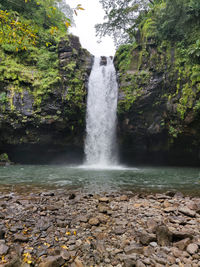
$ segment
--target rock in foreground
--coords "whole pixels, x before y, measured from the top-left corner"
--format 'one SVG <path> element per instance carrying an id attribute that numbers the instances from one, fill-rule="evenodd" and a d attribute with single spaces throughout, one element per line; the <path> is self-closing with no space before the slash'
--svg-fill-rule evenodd
<path id="1" fill-rule="evenodd" d="M 78 267 L 91 266 L 104 267 L 157 266 L 187 266 L 196 267 L 200 266 L 200 216 L 198 208 L 200 203 L 200 197 L 184 197 L 177 194 L 171 196 L 163 194 L 147 195 L 138 194 L 123 196 L 119 193 L 108 195 L 90 195 L 74 192 L 74 198 L 70 198 L 71 192 L 58 190 L 49 192 L 22 194 L 16 193 L 7 195 L 2 193 L 0 200 L 0 212 L 5 215 L 0 218 L 0 228 L 2 232 L 0 243 L 0 262 L 3 267 L 13 266 L 18 267 L 22 266 L 57 267 L 61 266 Z M 107 213 L 101 210 L 102 202 Z"/>

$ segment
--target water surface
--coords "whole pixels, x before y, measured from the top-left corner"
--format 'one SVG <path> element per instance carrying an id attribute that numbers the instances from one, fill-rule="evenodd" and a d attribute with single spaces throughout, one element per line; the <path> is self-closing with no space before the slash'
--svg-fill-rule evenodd
<path id="1" fill-rule="evenodd" d="M 92 193 L 123 191 L 148 191 L 153 192 L 171 190 L 181 191 L 186 193 L 200 195 L 200 168 L 187 168 L 165 167 L 149 167 L 127 168 L 118 166 L 105 169 L 98 169 L 94 166 L 89 168 L 85 166 L 75 167 L 71 166 L 33 165 L 15 165 L 11 166 L 0 167 L 0 187 L 6 187 L 14 189 L 17 187 L 23 187 L 54 188 L 78 189 L 80 190 Z"/>

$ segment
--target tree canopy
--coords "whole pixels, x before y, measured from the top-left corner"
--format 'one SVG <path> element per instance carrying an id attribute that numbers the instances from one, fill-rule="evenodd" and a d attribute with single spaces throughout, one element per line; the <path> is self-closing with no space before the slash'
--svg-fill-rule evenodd
<path id="1" fill-rule="evenodd" d="M 200 17 L 200 0 L 129 0 L 125 1 L 121 0 L 100 0 L 101 3 L 105 12 L 105 22 L 101 24 L 97 24 L 96 27 L 97 35 L 101 37 L 107 35 L 112 36 L 117 46 L 123 43 L 132 42 L 134 41 L 139 29 L 148 21 L 151 30 L 155 30 L 154 38 L 156 34 L 160 38 L 171 38 L 178 39 L 182 38 L 187 30 L 187 25 L 188 21 L 195 21 L 195 23 L 199 23 Z"/>
<path id="2" fill-rule="evenodd" d="M 97 24 L 96 27 L 97 35 L 101 37 L 107 35 L 112 36 L 117 46 L 122 43 L 126 43 L 126 42 L 134 40 L 134 32 L 137 27 L 138 23 L 138 19 L 141 14 L 145 14 L 149 9 L 149 4 L 153 5 L 156 1 L 150 0 L 129 0 L 125 1 L 121 0 L 99 0 L 106 14 L 104 18 L 105 22 L 101 24 Z"/>
<path id="3" fill-rule="evenodd" d="M 11 50 L 14 46 L 16 51 L 26 49 L 31 45 L 35 45 L 39 42 L 45 42 L 47 46 L 52 42 L 46 39 L 52 39 L 56 37 L 60 37 L 66 34 L 67 28 L 73 24 L 73 13 L 77 14 L 77 10 L 84 10 L 80 4 L 73 9 L 63 0 L 4 0 L 0 5 L 0 45 L 9 46 Z M 47 38 L 45 37 L 50 36 Z"/>

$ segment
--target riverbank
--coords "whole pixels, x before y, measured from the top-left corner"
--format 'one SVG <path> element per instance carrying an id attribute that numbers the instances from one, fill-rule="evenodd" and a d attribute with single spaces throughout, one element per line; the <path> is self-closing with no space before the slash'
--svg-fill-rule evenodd
<path id="1" fill-rule="evenodd" d="M 164 194 L 130 194 L 126 195 L 119 193 L 96 195 L 58 189 L 60 190 L 23 192 L 1 193 L 0 202 L 0 252 L 1 266 L 8 267 L 15 267 L 20 266 L 27 267 L 31 266 L 50 267 L 64 266 L 79 267 L 99 266 L 106 267 L 116 266 L 126 267 L 135 266 L 139 267 L 150 266 L 179 266 L 196 267 L 200 266 L 200 197 L 184 196 L 180 193 L 168 192 Z"/>

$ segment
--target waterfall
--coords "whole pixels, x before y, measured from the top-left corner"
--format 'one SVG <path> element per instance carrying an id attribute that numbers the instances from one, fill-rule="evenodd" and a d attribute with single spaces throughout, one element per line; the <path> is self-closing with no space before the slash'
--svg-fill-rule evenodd
<path id="1" fill-rule="evenodd" d="M 117 106 L 118 88 L 113 60 L 109 57 L 110 58 L 104 58 L 104 61 L 101 61 L 100 58 L 95 58 L 94 64 L 91 73 L 89 80 L 88 91 L 87 106 L 86 129 L 85 152 L 87 165 L 96 165 L 100 167 L 115 165 L 117 164 L 116 125 L 116 114 Z"/>

